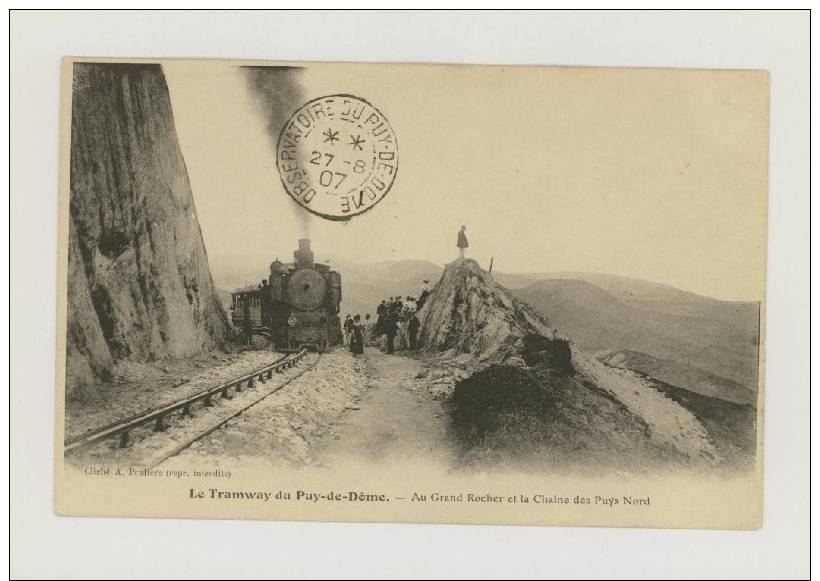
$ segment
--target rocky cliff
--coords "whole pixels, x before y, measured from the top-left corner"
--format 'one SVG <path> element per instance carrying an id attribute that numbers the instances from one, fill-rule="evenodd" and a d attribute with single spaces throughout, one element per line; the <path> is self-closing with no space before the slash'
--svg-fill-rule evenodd
<path id="1" fill-rule="evenodd" d="M 552 337 L 552 330 L 548 320 L 534 311 L 530 306 L 516 298 L 508 289 L 495 283 L 491 275 L 480 268 L 474 260 L 467 259 L 455 261 L 447 265 L 440 279 L 431 292 L 420 314 L 419 346 L 424 349 L 436 351 L 451 351 L 455 354 L 466 353 L 483 360 L 499 361 L 522 352 L 524 338 L 531 334 Z"/>
<path id="2" fill-rule="evenodd" d="M 67 390 L 105 378 L 115 360 L 150 361 L 165 357 L 180 358 L 220 346 L 227 334 L 227 318 L 217 298 L 211 276 L 182 153 L 178 142 L 167 84 L 159 64 L 76 64 L 74 70 L 71 131 L 67 368 Z"/>

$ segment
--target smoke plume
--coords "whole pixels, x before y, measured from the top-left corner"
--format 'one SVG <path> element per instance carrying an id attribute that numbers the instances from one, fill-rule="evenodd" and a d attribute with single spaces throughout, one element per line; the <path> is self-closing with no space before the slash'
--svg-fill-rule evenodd
<path id="1" fill-rule="evenodd" d="M 299 82 L 298 77 L 301 71 L 301 67 L 277 66 L 247 66 L 243 68 L 246 76 L 248 89 L 254 97 L 259 109 L 265 120 L 265 128 L 271 140 L 272 149 L 275 153 L 279 135 L 290 115 L 306 101 L 303 89 Z M 289 204 L 293 212 L 300 231 L 300 237 L 309 239 L 311 215 L 288 196 Z"/>

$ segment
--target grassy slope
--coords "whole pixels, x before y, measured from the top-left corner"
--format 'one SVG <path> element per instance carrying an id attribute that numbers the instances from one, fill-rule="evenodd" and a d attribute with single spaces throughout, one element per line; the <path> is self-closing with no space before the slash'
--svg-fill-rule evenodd
<path id="1" fill-rule="evenodd" d="M 660 465 L 683 463 L 683 457 L 669 449 L 657 447 L 651 440 L 649 426 L 612 396 L 581 377 L 564 374 L 543 367 L 526 370 L 508 366 L 493 366 L 475 374 L 457 385 L 449 406 L 453 423 L 466 463 L 473 465 L 504 464 L 523 470 L 541 471 L 545 469 L 581 471 L 608 469 L 631 472 L 643 472 L 655 469 Z"/>

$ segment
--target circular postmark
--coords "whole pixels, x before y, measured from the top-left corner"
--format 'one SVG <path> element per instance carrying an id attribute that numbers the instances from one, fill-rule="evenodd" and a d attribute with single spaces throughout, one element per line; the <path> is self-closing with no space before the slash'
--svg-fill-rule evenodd
<path id="1" fill-rule="evenodd" d="M 277 165 L 282 183 L 289 195 L 306 210 L 330 220 L 345 220 L 369 210 L 385 197 L 395 180 L 398 169 L 398 153 L 396 137 L 388 121 L 378 109 L 362 98 L 345 94 L 336 94 L 313 99 L 295 111 L 280 132 L 277 145 Z"/>

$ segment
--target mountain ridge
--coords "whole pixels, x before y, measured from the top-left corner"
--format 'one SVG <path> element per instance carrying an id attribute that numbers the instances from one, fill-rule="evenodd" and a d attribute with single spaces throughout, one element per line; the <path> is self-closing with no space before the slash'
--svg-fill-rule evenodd
<path id="1" fill-rule="evenodd" d="M 632 284 L 639 288 L 652 289 L 666 289 L 682 296 L 687 296 L 697 300 L 725 304 L 758 305 L 760 301 L 748 300 L 730 300 L 717 298 L 682 289 L 673 285 L 634 277 L 589 271 L 567 271 L 518 273 L 494 270 L 491 274 L 496 281 L 511 290 L 521 289 L 544 280 L 561 279 L 571 279 L 587 281 L 605 290 L 619 282 L 623 285 Z M 230 253 L 220 254 L 209 253 L 209 259 L 212 264 L 212 274 L 222 288 L 227 288 L 234 284 L 238 287 L 251 282 L 265 273 L 268 265 L 277 256 L 259 253 L 255 254 Z M 358 262 L 333 253 L 323 254 L 317 250 L 317 261 L 327 263 L 344 274 L 347 270 L 357 275 L 369 269 L 398 272 L 419 270 L 429 274 L 436 273 L 440 276 L 445 267 L 426 259 L 388 259 L 372 262 Z M 288 256 L 278 256 L 281 260 L 289 260 Z M 378 279 L 384 279 L 384 275 L 377 275 Z M 618 292 L 613 292 L 613 296 L 618 296 Z M 600 281 L 611 281 L 604 284 Z"/>
<path id="2" fill-rule="evenodd" d="M 726 304 L 716 300 L 699 303 L 689 300 L 684 306 L 671 300 L 660 308 L 654 303 L 648 306 L 643 302 L 625 300 L 587 282 L 565 282 L 563 278 L 539 281 L 525 288 L 514 290 L 515 294 L 542 312 L 548 313 L 555 326 L 589 351 L 629 350 L 708 372 L 718 377 L 741 385 L 756 393 L 758 371 L 757 308 L 739 308 L 733 303 Z"/>

